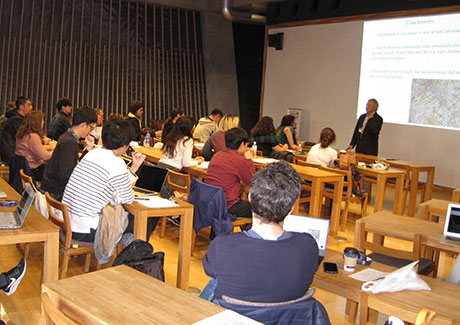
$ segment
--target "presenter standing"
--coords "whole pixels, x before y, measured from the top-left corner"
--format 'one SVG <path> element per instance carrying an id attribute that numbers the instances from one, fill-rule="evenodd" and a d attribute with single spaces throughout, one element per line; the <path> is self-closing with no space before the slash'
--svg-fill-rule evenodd
<path id="1" fill-rule="evenodd" d="M 355 152 L 360 153 L 377 156 L 378 154 L 378 145 L 379 135 L 383 122 L 383 120 L 381 116 L 377 114 L 378 104 L 377 99 L 369 99 L 366 106 L 366 114 L 361 115 L 358 120 L 349 146 L 346 148 L 349 150 L 356 147 Z"/>

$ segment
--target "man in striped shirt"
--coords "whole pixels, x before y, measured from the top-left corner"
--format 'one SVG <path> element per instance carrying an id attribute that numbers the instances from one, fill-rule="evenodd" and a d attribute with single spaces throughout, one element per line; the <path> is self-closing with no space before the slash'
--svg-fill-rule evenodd
<path id="1" fill-rule="evenodd" d="M 132 185 L 137 179 L 136 173 L 146 157 L 138 152 L 133 154 L 133 161 L 129 170 L 121 157 L 127 150 L 130 142 L 134 137 L 134 128 L 129 122 L 119 118 L 114 118 L 106 122 L 103 128 L 102 137 L 104 147 L 91 150 L 80 162 L 75 168 L 64 191 L 63 203 L 67 204 L 70 218 L 73 239 L 90 242 L 94 241 L 94 237 L 99 221 L 100 211 L 108 204 L 129 204 L 133 202 L 134 196 Z M 133 216 L 130 214 L 128 227 L 125 232 L 133 232 Z M 150 218 L 150 233 L 154 228 L 159 218 Z"/>

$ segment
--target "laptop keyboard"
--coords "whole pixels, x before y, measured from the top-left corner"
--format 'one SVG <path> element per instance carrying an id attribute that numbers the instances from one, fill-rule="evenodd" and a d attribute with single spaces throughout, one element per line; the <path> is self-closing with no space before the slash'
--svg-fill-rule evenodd
<path id="1" fill-rule="evenodd" d="M 460 243 L 460 238 L 450 236 L 446 236 L 446 239 L 449 240 L 453 241 L 458 242 Z"/>

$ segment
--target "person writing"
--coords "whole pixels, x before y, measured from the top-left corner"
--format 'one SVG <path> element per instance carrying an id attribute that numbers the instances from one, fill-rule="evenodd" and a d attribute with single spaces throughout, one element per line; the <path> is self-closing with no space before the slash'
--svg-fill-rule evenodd
<path id="1" fill-rule="evenodd" d="M 355 147 L 355 152 L 360 153 L 377 156 L 378 154 L 378 147 L 379 135 L 383 122 L 383 118 L 376 113 L 379 105 L 376 99 L 369 99 L 366 106 L 366 114 L 361 115 L 357 121 L 353 135 L 350 144 L 345 150 L 349 150 Z"/>
<path id="2" fill-rule="evenodd" d="M 334 162 L 338 157 L 337 151 L 329 146 L 334 142 L 336 137 L 335 132 L 331 128 L 327 127 L 322 130 L 320 136 L 320 143 L 316 144 L 312 147 L 308 153 L 307 162 L 312 163 L 319 164 L 324 167 L 334 167 Z"/>

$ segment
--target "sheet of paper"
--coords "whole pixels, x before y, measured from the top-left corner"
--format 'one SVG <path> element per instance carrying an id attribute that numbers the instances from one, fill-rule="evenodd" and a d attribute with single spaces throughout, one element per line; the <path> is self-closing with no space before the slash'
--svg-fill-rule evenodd
<path id="1" fill-rule="evenodd" d="M 197 164 L 197 168 L 207 169 L 209 165 L 210 162 L 208 161 L 206 161 L 202 163 L 198 165 Z"/>
<path id="2" fill-rule="evenodd" d="M 382 272 L 371 268 L 367 268 L 359 272 L 350 275 L 348 276 L 359 281 L 365 282 L 375 280 L 383 277 L 387 275 L 389 273 L 385 272 Z"/>
<path id="3" fill-rule="evenodd" d="M 204 147 L 204 143 L 195 143 L 194 146 L 199 149 L 202 149 Z"/>
<path id="4" fill-rule="evenodd" d="M 252 161 L 256 163 L 266 164 L 270 164 L 271 163 L 279 161 L 277 159 L 269 158 L 253 158 Z"/>
<path id="5" fill-rule="evenodd" d="M 240 325 L 251 324 L 249 325 L 262 324 L 261 323 L 230 310 L 226 310 L 224 311 L 204 319 L 193 324 L 202 325 L 209 325 L 222 324 L 235 325 L 242 324 Z"/>
<path id="6" fill-rule="evenodd" d="M 162 198 L 158 196 L 144 196 L 146 197 L 137 198 L 134 200 L 145 206 L 149 208 L 160 208 L 175 207 L 179 206 L 178 204 L 172 201 Z"/>

